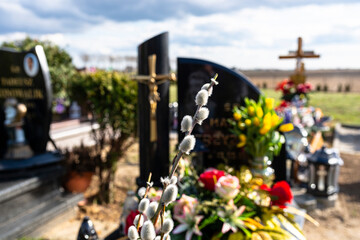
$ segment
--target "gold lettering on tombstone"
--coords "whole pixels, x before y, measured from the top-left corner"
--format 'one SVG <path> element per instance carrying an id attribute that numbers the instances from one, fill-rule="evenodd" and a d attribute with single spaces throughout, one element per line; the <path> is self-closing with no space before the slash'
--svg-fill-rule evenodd
<path id="1" fill-rule="evenodd" d="M 41 89 L 17 89 L 3 88 L 1 89 L 0 90 L 0 98 L 13 98 L 32 99 L 44 99 L 43 93 Z"/>
<path id="2" fill-rule="evenodd" d="M 216 156 L 218 157 L 216 158 L 224 159 L 225 157 L 225 156 L 224 152 L 217 152 Z"/>
<path id="3" fill-rule="evenodd" d="M 19 66 L 13 65 L 10 66 L 10 71 L 13 73 L 20 73 L 21 70 Z"/>
<path id="4" fill-rule="evenodd" d="M 219 124 L 219 119 L 215 118 L 211 118 L 210 121 L 210 127 L 217 127 Z"/>
<path id="5" fill-rule="evenodd" d="M 29 87 L 33 85 L 33 79 L 31 78 L 25 78 L 24 81 L 24 86 L 29 86 Z"/>
<path id="6" fill-rule="evenodd" d="M 39 89 L 34 89 L 33 92 L 33 98 L 38 99 L 43 99 L 44 97 L 42 91 Z"/>
<path id="7" fill-rule="evenodd" d="M 203 136 L 202 136 L 204 144 L 207 144 L 205 145 L 210 146 L 212 141 L 211 142 L 212 138 L 210 134 L 203 134 Z"/>
<path id="8" fill-rule="evenodd" d="M 225 102 L 224 107 L 225 112 L 227 112 L 232 111 L 231 104 L 232 103 L 226 103 Z"/>
<path id="9" fill-rule="evenodd" d="M 236 153 L 232 151 L 230 151 L 226 153 L 227 158 L 231 160 L 235 160 L 236 158 Z"/>

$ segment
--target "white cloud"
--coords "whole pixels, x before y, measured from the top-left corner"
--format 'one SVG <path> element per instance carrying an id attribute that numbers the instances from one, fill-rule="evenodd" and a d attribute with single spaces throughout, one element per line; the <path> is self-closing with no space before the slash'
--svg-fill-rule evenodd
<path id="1" fill-rule="evenodd" d="M 218 13 L 202 16 L 185 15 L 181 18 L 174 18 L 163 21 L 153 21 L 149 20 L 122 22 L 101 19 L 99 23 L 90 25 L 78 32 L 69 31 L 56 34 L 37 35 L 33 36 L 51 40 L 70 51 L 78 65 L 82 64 L 79 56 L 84 53 L 93 54 L 109 54 L 125 56 L 137 54 L 137 47 L 140 43 L 153 36 L 164 31 L 170 31 L 170 58 L 183 57 L 196 57 L 216 62 L 229 67 L 235 66 L 243 69 L 254 68 L 273 68 L 292 69 L 295 64 L 295 60 L 279 60 L 277 56 L 285 54 L 290 50 L 295 50 L 297 46 L 297 36 L 303 36 L 303 50 L 313 50 L 321 55 L 321 59 L 305 60 L 305 65 L 307 69 L 324 68 L 360 68 L 357 59 L 360 54 L 360 3 L 350 4 L 309 5 L 294 7 L 273 8 L 267 7 L 236 9 L 222 13 Z M 32 17 L 41 24 L 46 24 L 40 19 L 23 9 L 19 9 L 18 12 L 23 11 L 26 16 Z M 20 33 L 10 35 L 0 35 L 0 41 L 6 40 L 18 37 Z M 57 4 L 48 7 L 56 8 Z"/>

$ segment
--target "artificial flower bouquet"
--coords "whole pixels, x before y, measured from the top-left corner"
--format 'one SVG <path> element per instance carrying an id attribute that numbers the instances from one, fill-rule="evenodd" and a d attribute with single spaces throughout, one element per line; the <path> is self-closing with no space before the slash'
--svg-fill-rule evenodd
<path id="1" fill-rule="evenodd" d="M 189 240 L 202 239 L 221 240 L 264 239 L 306 239 L 294 219 L 294 213 L 300 212 L 292 207 L 286 205 L 292 202 L 293 197 L 289 185 L 284 181 L 276 183 L 271 187 L 266 185 L 259 179 L 253 177 L 250 171 L 246 167 L 242 167 L 240 171 L 236 171 L 232 168 L 227 168 L 222 170 L 214 169 L 208 169 L 198 176 L 190 164 L 183 164 L 187 169 L 179 169 L 186 174 L 178 181 L 180 198 L 170 206 L 171 214 L 174 220 L 175 225 L 171 237 L 173 240 L 182 239 Z"/>
<path id="2" fill-rule="evenodd" d="M 295 84 L 291 79 L 285 79 L 277 85 L 276 90 L 281 91 L 282 93 L 282 99 L 289 102 L 294 101 L 299 101 L 303 102 L 304 106 L 309 100 L 308 93 L 313 90 L 312 89 L 312 85 L 311 84 L 307 82 L 299 84 Z"/>

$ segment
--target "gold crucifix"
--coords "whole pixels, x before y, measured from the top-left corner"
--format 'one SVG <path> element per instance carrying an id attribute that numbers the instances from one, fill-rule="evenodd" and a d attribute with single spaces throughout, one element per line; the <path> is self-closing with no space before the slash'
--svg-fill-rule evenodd
<path id="1" fill-rule="evenodd" d="M 296 58 L 296 65 L 295 72 L 294 74 L 290 76 L 291 80 L 297 85 L 305 82 L 305 71 L 304 64 L 302 60 L 304 58 L 318 58 L 321 56 L 319 55 L 314 53 L 314 51 L 303 51 L 302 48 L 302 39 L 300 36 L 298 39 L 298 49 L 295 51 L 289 51 L 289 55 L 279 56 L 280 59 L 291 59 Z"/>
<path id="2" fill-rule="evenodd" d="M 132 78 L 140 83 L 148 85 L 149 91 L 149 96 L 148 96 L 150 107 L 150 142 L 155 142 L 157 139 L 157 125 L 156 116 L 157 102 L 160 101 L 160 95 L 158 91 L 158 85 L 159 85 L 169 80 L 174 81 L 177 79 L 174 73 L 168 74 L 156 74 L 156 54 L 151 54 L 153 55 L 148 56 L 149 76 L 143 75 L 139 75 Z"/>

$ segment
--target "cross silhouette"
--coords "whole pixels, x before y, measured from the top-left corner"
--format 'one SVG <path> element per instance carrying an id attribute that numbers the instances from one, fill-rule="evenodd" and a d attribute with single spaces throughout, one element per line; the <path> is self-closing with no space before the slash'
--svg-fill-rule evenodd
<path id="1" fill-rule="evenodd" d="M 174 73 L 166 74 L 156 74 L 156 56 L 157 55 L 153 54 L 149 56 L 148 55 L 149 75 L 138 75 L 132 78 L 140 83 L 148 85 L 149 90 L 149 94 L 148 98 L 150 106 L 150 141 L 154 143 L 157 139 L 157 125 L 156 118 L 157 102 L 160 101 L 160 95 L 158 91 L 158 86 L 165 82 L 169 80 L 174 81 L 176 80 L 176 76 Z"/>
<path id="2" fill-rule="evenodd" d="M 291 76 L 291 78 L 295 84 L 305 83 L 305 71 L 304 64 L 302 60 L 304 58 L 318 58 L 321 56 L 319 55 L 314 53 L 314 51 L 303 51 L 302 46 L 302 38 L 298 36 L 298 49 L 295 51 L 289 51 L 289 55 L 285 55 L 279 56 L 279 59 L 296 59 L 296 63 L 295 74 Z"/>

